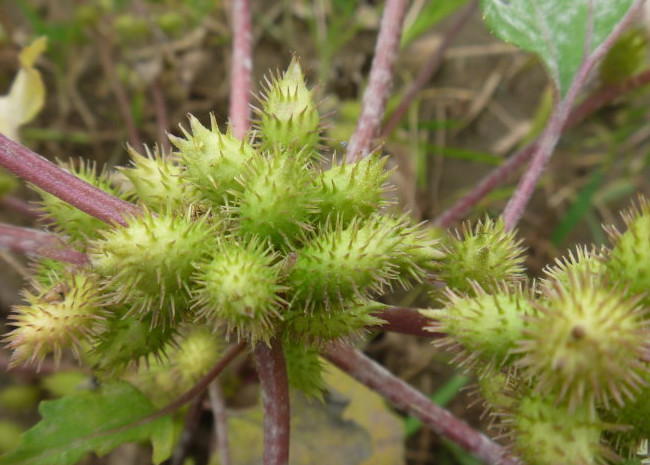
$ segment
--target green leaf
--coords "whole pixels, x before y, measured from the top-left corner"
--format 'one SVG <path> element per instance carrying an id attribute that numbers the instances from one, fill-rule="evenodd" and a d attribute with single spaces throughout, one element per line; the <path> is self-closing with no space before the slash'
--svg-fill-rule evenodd
<path id="1" fill-rule="evenodd" d="M 25 433 L 17 448 L 0 457 L 0 465 L 70 465 L 76 463 L 87 453 L 94 452 L 99 456 L 104 455 L 123 443 L 147 440 L 151 440 L 153 447 L 153 460 L 157 465 L 170 456 L 173 443 L 173 424 L 169 416 L 134 426 L 129 426 L 157 411 L 146 396 L 126 382 L 118 381 L 104 386 L 94 391 L 81 391 L 55 401 L 45 401 L 40 404 L 39 411 L 43 418 L 39 423 Z"/>
<path id="2" fill-rule="evenodd" d="M 585 57 L 585 51 L 590 54 L 601 45 L 632 6 L 633 0 L 482 0 L 481 3 L 486 23 L 497 37 L 524 50 L 538 54 L 545 64 L 562 98 L 566 93 Z"/>
<path id="3" fill-rule="evenodd" d="M 469 0 L 446 0 L 444 1 L 434 0 L 428 2 L 419 13 L 414 21 L 406 29 L 402 34 L 400 47 L 403 48 L 421 36 L 441 21 L 453 13 L 462 6 Z"/>

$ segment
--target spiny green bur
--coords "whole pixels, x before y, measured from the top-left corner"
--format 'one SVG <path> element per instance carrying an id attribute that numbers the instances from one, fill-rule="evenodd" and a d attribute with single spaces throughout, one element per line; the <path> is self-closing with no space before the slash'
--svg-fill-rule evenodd
<path id="1" fill-rule="evenodd" d="M 209 260 L 198 265 L 193 279 L 199 286 L 195 289 L 194 304 L 198 317 L 216 330 L 224 326 L 227 334 L 235 333 L 241 338 L 253 341 L 261 339 L 268 340 L 273 334 L 273 325 L 280 317 L 280 310 L 285 303 L 279 295 L 284 289 L 280 284 L 280 269 L 276 254 L 258 241 L 252 241 L 246 245 L 236 242 L 224 241 L 215 255 Z"/>
<path id="2" fill-rule="evenodd" d="M 586 403 L 593 413 L 597 402 L 606 406 L 612 401 L 621 406 L 626 400 L 634 397 L 643 383 L 642 376 L 646 369 L 642 359 L 646 350 L 645 345 L 649 335 L 645 318 L 645 311 L 638 304 L 638 299 L 628 299 L 623 292 L 608 288 L 599 280 L 588 274 L 570 274 L 570 289 L 558 285 L 537 304 L 538 312 L 531 320 L 518 349 L 523 354 L 518 363 L 527 375 L 536 380 L 535 392 L 554 395 L 558 402 L 567 400 L 570 411 Z"/>
<path id="3" fill-rule="evenodd" d="M 313 96 L 313 91 L 307 89 L 299 62 L 294 58 L 282 77 L 267 80 L 261 101 L 262 108 L 257 110 L 261 119 L 257 125 L 260 132 L 262 149 L 277 148 L 295 148 L 302 149 L 307 153 L 311 152 L 319 142 L 319 133 L 320 117 Z"/>
<path id="4" fill-rule="evenodd" d="M 153 324 L 168 324 L 178 319 L 177 312 L 184 311 L 189 299 L 189 289 L 188 284 L 193 270 L 193 263 L 199 260 L 216 247 L 216 230 L 205 216 L 196 220 L 188 214 L 168 214 L 155 215 L 146 211 L 142 216 L 128 218 L 128 227 L 116 227 L 103 233 L 104 238 L 91 243 L 90 257 L 94 270 L 105 278 L 107 288 L 111 294 L 113 303 L 129 303 L 132 308 L 131 312 L 141 317 L 150 313 L 154 314 Z"/>
<path id="5" fill-rule="evenodd" d="M 127 148 L 133 167 L 119 169 L 127 177 L 131 184 L 131 189 L 127 191 L 129 197 L 138 200 L 147 207 L 157 212 L 182 210 L 185 202 L 192 197 L 193 193 L 192 185 L 186 182 L 182 177 L 182 168 L 174 162 L 169 154 L 163 154 L 157 145 L 153 152 L 146 147 L 146 155 L 141 154 L 129 145 Z"/>
<path id="6" fill-rule="evenodd" d="M 440 278 L 451 288 L 461 292 L 469 293 L 473 291 L 471 281 L 475 282 L 485 289 L 501 281 L 515 281 L 523 279 L 524 261 L 523 250 L 520 246 L 521 241 L 516 239 L 514 232 L 506 232 L 502 221 L 494 221 L 486 217 L 483 221 L 479 221 L 473 230 L 467 222 L 463 225 L 461 233 L 457 232 L 455 236 L 450 236 L 445 245 L 446 256 L 441 267 Z"/>
<path id="7" fill-rule="evenodd" d="M 522 331 L 526 325 L 526 318 L 533 315 L 535 311 L 530 301 L 531 295 L 520 286 L 510 289 L 504 286 L 496 293 L 490 294 L 474 283 L 474 296 L 470 297 L 457 294 L 449 289 L 447 293 L 448 302 L 445 308 L 439 311 L 430 311 L 425 313 L 437 321 L 427 328 L 432 331 L 446 333 L 445 337 L 435 342 L 438 346 L 453 345 L 458 352 L 456 359 L 457 364 L 478 369 L 480 375 L 492 375 L 494 371 L 513 361 L 512 351 L 522 338 Z"/>
<path id="8" fill-rule="evenodd" d="M 240 186 L 236 179 L 242 173 L 247 162 L 256 155 L 252 146 L 244 140 L 237 140 L 229 129 L 225 134 L 220 132 L 213 114 L 211 116 L 211 129 L 205 128 L 195 116 L 190 116 L 190 124 L 192 135 L 183 128 L 184 138 L 170 136 L 171 143 L 179 150 L 178 154 L 184 167 L 183 177 L 194 186 L 200 193 L 201 198 L 217 206 L 227 203 L 230 191 L 238 191 Z"/>

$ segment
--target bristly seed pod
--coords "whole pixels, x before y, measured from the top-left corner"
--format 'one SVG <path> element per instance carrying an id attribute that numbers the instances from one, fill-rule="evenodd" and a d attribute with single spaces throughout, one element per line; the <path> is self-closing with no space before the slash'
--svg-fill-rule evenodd
<path id="1" fill-rule="evenodd" d="M 153 312 L 152 324 L 172 324 L 180 319 L 182 311 L 186 311 L 189 303 L 189 284 L 194 264 L 217 247 L 216 227 L 208 223 L 208 217 L 193 218 L 189 212 L 183 215 L 170 213 L 155 216 L 146 210 L 141 216 L 128 218 L 128 227 L 116 227 L 103 233 L 104 238 L 91 243 L 90 257 L 94 270 L 104 278 L 104 285 L 114 304 L 127 303 L 131 306 L 130 313 L 142 317 Z"/>
<path id="2" fill-rule="evenodd" d="M 24 294 L 29 305 L 16 306 L 10 318 L 15 329 L 4 337 L 8 347 L 13 350 L 11 362 L 13 366 L 23 362 L 41 364 L 47 354 L 54 353 L 54 360 L 58 363 L 64 350 L 71 349 L 77 359 L 81 358 L 83 344 L 93 336 L 106 330 L 106 314 L 103 308 L 102 296 L 95 276 L 81 271 L 66 270 L 61 275 L 53 276 L 51 280 L 58 283 L 49 288 L 41 288 L 37 295 L 29 293 Z"/>
<path id="3" fill-rule="evenodd" d="M 196 117 L 190 115 L 191 134 L 182 128 L 185 138 L 169 136 L 171 142 L 179 150 L 178 154 L 186 168 L 182 176 L 197 188 L 202 198 L 217 206 L 225 205 L 230 197 L 230 192 L 239 190 L 240 186 L 235 179 L 243 173 L 246 163 L 256 155 L 255 151 L 246 140 L 239 140 L 231 133 L 230 128 L 225 134 L 221 133 L 217 125 L 214 115 L 210 115 L 211 123 L 211 129 L 204 127 Z"/>
<path id="4" fill-rule="evenodd" d="M 280 276 L 280 266 L 277 262 L 277 256 L 262 243 L 254 240 L 245 245 L 235 242 L 224 241 L 219 251 L 207 262 L 198 263 L 193 278 L 198 285 L 194 292 L 193 306 L 197 311 L 196 316 L 199 321 L 204 321 L 215 330 L 225 326 L 227 334 L 236 334 L 238 338 L 251 341 L 268 340 L 272 337 L 274 325 L 281 317 L 281 309 L 286 304 L 279 295 L 286 289 L 278 283 Z"/>
<path id="5" fill-rule="evenodd" d="M 557 402 L 567 401 L 570 412 L 582 405 L 588 405 L 594 416 L 596 403 L 608 406 L 612 399 L 619 407 L 628 399 L 633 399 L 636 392 L 645 384 L 644 377 L 647 369 L 642 359 L 647 356 L 649 331 L 644 308 L 638 305 L 639 300 L 626 298 L 624 290 L 608 287 L 602 280 L 589 273 L 568 272 L 569 287 L 557 283 L 536 306 L 538 311 L 524 331 L 524 337 L 516 351 L 524 356 L 517 362 L 524 374 L 534 385 L 535 392 L 555 398 Z"/>
<path id="6" fill-rule="evenodd" d="M 319 132 L 320 118 L 312 92 L 307 89 L 302 71 L 298 60 L 294 58 L 282 76 L 266 80 L 266 85 L 260 100 L 262 108 L 256 110 L 260 117 L 258 125 L 261 141 L 261 149 L 281 148 L 301 152 L 306 155 L 310 155 L 319 142 Z"/>

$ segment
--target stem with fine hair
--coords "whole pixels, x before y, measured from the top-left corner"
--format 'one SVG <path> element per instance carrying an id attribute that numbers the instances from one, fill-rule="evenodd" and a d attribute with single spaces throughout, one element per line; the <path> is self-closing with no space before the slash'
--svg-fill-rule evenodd
<path id="1" fill-rule="evenodd" d="M 250 126 L 250 98 L 252 63 L 252 40 L 251 9 L 249 0 L 234 0 L 233 4 L 232 19 L 233 40 L 231 74 L 231 87 L 229 112 L 230 122 L 234 135 L 239 139 L 243 139 Z"/>
<path id="2" fill-rule="evenodd" d="M 423 315 L 418 308 L 396 307 L 389 307 L 373 312 L 374 317 L 384 320 L 385 323 L 377 325 L 373 329 L 429 338 L 434 338 L 441 337 L 442 334 L 430 331 L 426 329 L 432 322 L 431 318 Z"/>
<path id="3" fill-rule="evenodd" d="M 374 139 L 378 136 L 382 119 L 384 115 L 386 103 L 391 89 L 393 71 L 398 54 L 405 13 L 408 2 L 404 0 L 387 0 L 380 27 L 373 60 L 370 72 L 368 85 L 364 93 L 361 113 L 355 130 L 350 140 L 347 150 L 346 158 L 348 162 L 353 162 L 365 156 L 370 152 Z"/>
<path id="4" fill-rule="evenodd" d="M 54 234 L 42 231 L 10 225 L 0 223 L 0 248 L 4 248 L 16 252 L 26 254 L 33 254 L 77 265 L 84 265 L 89 263 L 87 255 L 79 251 L 67 247 L 61 238 Z"/>
<path id="5" fill-rule="evenodd" d="M 263 461 L 264 465 L 288 465 L 290 434 L 290 410 L 288 382 L 285 359 L 281 339 L 275 338 L 268 344 L 264 342 L 257 343 L 253 352 L 259 377 L 261 384 L 264 415 L 264 450 Z"/>
<path id="6" fill-rule="evenodd" d="M 111 195 L 84 181 L 0 133 L 0 165 L 41 189 L 57 197 L 80 210 L 109 224 L 114 223 L 127 226 L 124 216 L 139 214 L 140 209 L 134 205 Z"/>
<path id="7" fill-rule="evenodd" d="M 521 465 L 520 461 L 509 456 L 505 449 L 471 427 L 466 423 L 434 403 L 421 393 L 390 373 L 386 369 L 370 359 L 360 352 L 352 347 L 339 344 L 330 344 L 324 355 L 327 359 L 358 381 L 377 392 L 397 408 L 406 412 L 418 418 L 435 432 L 451 440 L 468 452 L 474 455 L 489 465 Z"/>

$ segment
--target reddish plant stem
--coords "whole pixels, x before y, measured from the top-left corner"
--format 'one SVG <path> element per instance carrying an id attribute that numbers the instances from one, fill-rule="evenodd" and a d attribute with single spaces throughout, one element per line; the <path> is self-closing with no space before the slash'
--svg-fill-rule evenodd
<path id="1" fill-rule="evenodd" d="M 179 439 L 178 443 L 170 460 L 170 465 L 183 465 L 188 457 L 190 448 L 199 430 L 201 417 L 203 410 L 203 403 L 205 395 L 204 393 L 195 398 L 189 408 L 185 416 L 184 427 Z"/>
<path id="2" fill-rule="evenodd" d="M 408 2 L 407 0 L 387 0 L 382 18 L 369 78 L 369 82 L 364 94 L 361 113 L 355 131 L 350 140 L 347 150 L 346 158 L 348 162 L 353 162 L 365 156 L 370 152 L 374 139 L 378 136 L 383 115 L 391 88 L 394 66 L 397 58 L 405 13 Z"/>
<path id="3" fill-rule="evenodd" d="M 392 133 L 399 123 L 417 95 L 428 82 L 439 68 L 444 58 L 444 54 L 467 23 L 478 6 L 478 0 L 471 0 L 459 13 L 454 22 L 447 31 L 439 45 L 419 73 L 415 80 L 406 91 L 404 96 L 399 105 L 391 115 L 388 121 L 380 132 L 380 137 L 385 137 Z"/>
<path id="4" fill-rule="evenodd" d="M 538 139 L 536 141 L 516 152 L 490 173 L 468 194 L 434 220 L 434 225 L 443 228 L 448 228 L 469 212 L 473 206 L 499 185 L 503 183 L 508 177 L 525 163 L 537 149 Z M 598 90 L 588 97 L 571 112 L 562 128 L 563 132 L 572 128 L 594 113 L 603 106 L 630 91 L 650 83 L 650 69 L 623 81 L 623 83 Z"/>
<path id="5" fill-rule="evenodd" d="M 540 136 L 536 151 L 532 157 L 531 164 L 524 174 L 518 186 L 503 212 L 504 224 L 507 231 L 512 230 L 518 223 L 554 150 L 570 114 L 570 110 L 587 80 L 589 73 L 613 45 L 617 37 L 621 34 L 643 5 L 644 0 L 636 0 L 628 12 L 614 28 L 611 34 L 592 53 L 588 52 L 590 43 L 592 39 L 593 11 L 591 12 L 586 41 L 586 57 L 581 64 L 565 96 L 557 104 L 552 113 L 546 128 Z"/>
<path id="6" fill-rule="evenodd" d="M 372 313 L 372 315 L 385 321 L 387 323 L 374 327 L 380 330 L 428 338 L 435 338 L 442 337 L 444 334 L 429 331 L 425 328 L 432 324 L 432 319 L 421 314 L 420 309 L 403 307 L 389 307 Z"/>
<path id="7" fill-rule="evenodd" d="M 10 195 L 6 195 L 0 198 L 0 203 L 5 207 L 11 209 L 28 217 L 37 218 L 41 216 L 37 208 L 34 207 L 23 200 L 19 198 Z"/>
<path id="8" fill-rule="evenodd" d="M 132 204 L 111 195 L 73 175 L 23 146 L 0 134 L 0 165 L 29 182 L 75 207 L 107 223 L 117 223 L 121 225 L 126 225 L 123 215 L 135 215 L 140 212 L 139 208 Z"/>
<path id="9" fill-rule="evenodd" d="M 233 38 L 231 78 L 231 88 L 229 112 L 230 122 L 234 135 L 239 139 L 243 139 L 250 126 L 250 98 L 252 63 L 252 39 L 251 10 L 249 0 L 234 0 L 232 16 Z"/>
<path id="10" fill-rule="evenodd" d="M 0 247 L 24 254 L 35 254 L 45 257 L 77 265 L 84 265 L 89 263 L 88 257 L 83 253 L 73 249 L 65 248 L 64 242 L 56 235 L 50 233 L 0 223 Z"/>
<path id="11" fill-rule="evenodd" d="M 214 428 L 216 440 L 217 450 L 220 465 L 231 465 L 232 462 L 229 450 L 229 444 L 226 405 L 225 404 L 222 390 L 219 382 L 216 380 L 209 385 L 209 398 L 214 420 Z"/>
<path id="12" fill-rule="evenodd" d="M 467 424 L 431 401 L 421 393 L 390 373 L 384 368 L 354 348 L 338 344 L 330 344 L 325 354 L 326 358 L 359 382 L 374 390 L 384 397 L 394 406 L 418 418 L 435 432 L 451 440 L 489 465 L 521 465 L 520 461 L 509 456 L 503 447 L 493 442 L 489 438 L 473 429 Z"/>
<path id="13" fill-rule="evenodd" d="M 262 398 L 264 413 L 264 465 L 288 465 L 289 453 L 290 425 L 290 409 L 287 372 L 283 349 L 281 342 L 277 337 L 270 341 L 270 345 L 260 341 L 255 347 L 254 356 L 262 390 Z"/>

